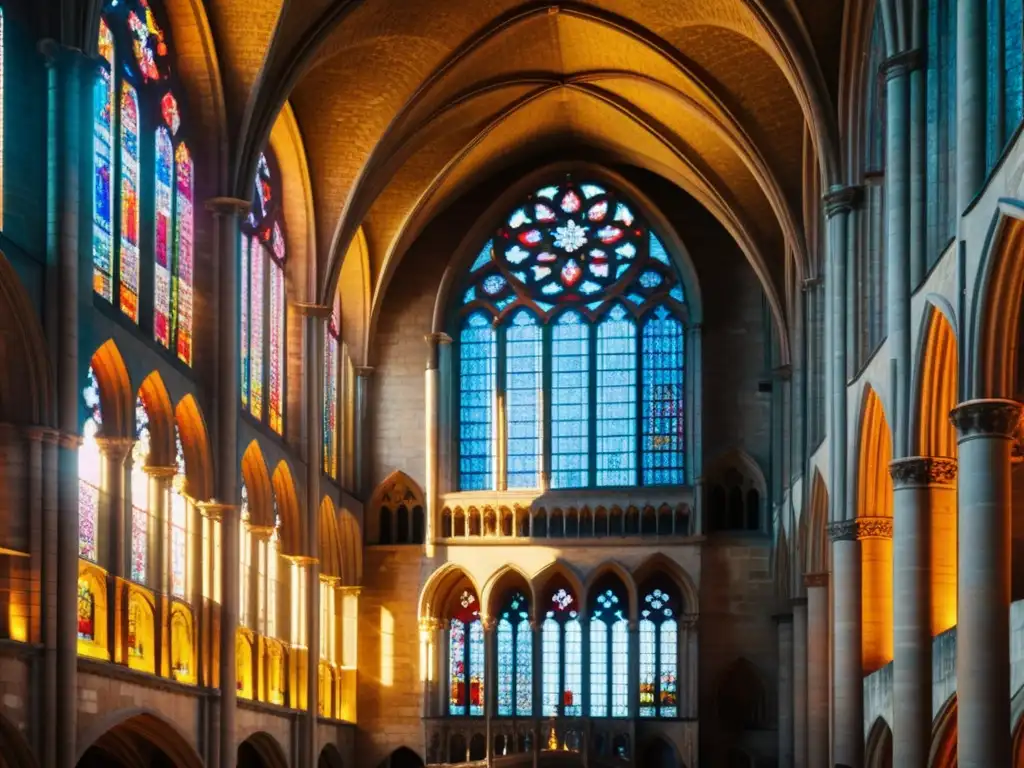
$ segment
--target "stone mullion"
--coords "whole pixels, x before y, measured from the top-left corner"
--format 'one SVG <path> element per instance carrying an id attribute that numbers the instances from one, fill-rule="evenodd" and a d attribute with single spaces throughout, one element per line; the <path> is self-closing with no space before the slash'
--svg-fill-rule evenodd
<path id="1" fill-rule="evenodd" d="M 809 767 L 829 765 L 829 734 L 830 730 L 829 715 L 830 711 L 828 675 L 829 667 L 829 582 L 828 573 L 806 574 L 805 581 L 807 596 L 807 729 L 808 738 L 807 757 Z"/>
<path id="2" fill-rule="evenodd" d="M 894 484 L 894 663 L 893 667 L 894 765 L 923 766 L 927 764 L 931 738 L 932 632 L 933 597 L 932 586 L 932 518 L 937 512 L 932 503 L 933 494 L 941 487 L 956 487 L 956 459 L 913 457 L 891 462 L 890 469 Z"/>
<path id="3" fill-rule="evenodd" d="M 1010 722 L 1010 557 L 1012 496 L 1011 473 L 1011 452 L 1021 424 L 1021 403 L 1009 400 L 973 400 L 958 405 L 949 416 L 958 433 L 958 456 L 960 472 L 958 487 L 958 589 L 957 660 L 958 731 L 957 762 L 961 768 L 984 768 L 1011 764 L 1011 742 L 1006 723 Z"/>
<path id="4" fill-rule="evenodd" d="M 794 768 L 810 768 L 807 761 L 807 611 L 807 598 L 794 598 L 791 602 L 793 617 L 793 737 L 794 747 L 793 764 Z"/>

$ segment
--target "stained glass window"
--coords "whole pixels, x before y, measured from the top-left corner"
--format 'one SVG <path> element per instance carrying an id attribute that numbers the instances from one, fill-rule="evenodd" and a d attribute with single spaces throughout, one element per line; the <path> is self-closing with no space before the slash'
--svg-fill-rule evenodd
<path id="1" fill-rule="evenodd" d="M 475 593 L 467 588 L 459 593 L 449 621 L 449 715 L 483 716 L 484 706 L 484 644 L 482 623 L 479 614 L 479 605 Z"/>
<path id="2" fill-rule="evenodd" d="M 325 337 L 324 365 L 323 434 L 323 470 L 331 477 L 337 477 L 339 444 L 338 421 L 339 410 L 338 395 L 339 373 L 340 294 L 336 294 Z"/>
<path id="3" fill-rule="evenodd" d="M 1024 44 L 1024 0 L 987 0 L 985 14 L 987 25 L 986 59 L 987 112 L 986 151 L 989 170 L 999 159 L 1007 143 L 1013 136 L 1021 120 L 1024 109 L 1024 77 L 1022 55 Z"/>
<path id="4" fill-rule="evenodd" d="M 641 591 L 645 595 L 641 604 L 639 628 L 639 716 L 644 717 L 678 717 L 678 635 L 677 614 L 680 601 L 676 590 L 662 585 Z"/>
<path id="5" fill-rule="evenodd" d="M 541 631 L 542 671 L 542 716 L 582 716 L 582 630 L 578 614 L 578 605 L 572 589 L 563 584 L 554 586 Z"/>
<path id="6" fill-rule="evenodd" d="M 180 435 L 175 427 L 176 457 L 175 464 L 177 473 L 174 479 L 171 496 L 170 523 L 171 553 L 171 590 L 173 595 L 183 599 L 187 599 L 187 552 L 188 530 L 188 506 L 183 490 L 186 474 L 185 460 Z"/>
<path id="7" fill-rule="evenodd" d="M 495 332 L 489 317 L 481 311 L 467 317 L 460 335 L 460 450 L 459 465 L 460 485 L 463 490 L 483 490 L 493 487 L 494 441 L 494 400 L 496 353 Z"/>
<path id="8" fill-rule="evenodd" d="M 497 695 L 499 716 L 532 716 L 532 631 L 530 626 L 527 600 L 522 593 L 516 592 L 509 599 L 500 614 L 497 626 Z"/>
<path id="9" fill-rule="evenodd" d="M 190 366 L 192 359 L 192 269 L 193 165 L 182 139 L 182 113 L 171 82 L 170 45 L 148 0 L 105 0 L 98 33 L 98 50 L 103 63 L 94 88 L 93 145 L 93 283 L 96 294 L 112 303 L 116 292 L 120 310 L 135 323 L 140 322 L 140 289 L 152 257 L 153 304 L 152 333 L 155 341 Z M 152 232 L 152 253 L 143 252 L 141 230 Z M 152 160 L 141 150 L 143 146 L 153 147 Z M 115 209 L 119 230 L 114 247 Z M 144 173 L 152 184 L 142 182 Z M 140 220 L 145 210 L 148 221 Z"/>
<path id="10" fill-rule="evenodd" d="M 506 420 L 507 426 L 508 488 L 534 488 L 539 486 L 540 454 L 540 413 L 542 382 L 542 331 L 535 318 L 529 311 L 522 309 L 515 314 L 506 330 Z"/>
<path id="11" fill-rule="evenodd" d="M 263 421 L 265 411 L 268 426 L 279 434 L 283 434 L 285 378 L 286 310 L 285 262 L 286 252 L 280 197 L 281 193 L 275 164 L 265 154 L 261 154 L 254 179 L 252 201 L 249 212 L 242 227 L 241 274 L 244 281 L 241 298 L 241 354 L 243 379 L 241 397 L 253 417 Z"/>
<path id="12" fill-rule="evenodd" d="M 239 622 L 241 626 L 251 627 L 249 595 L 251 590 L 251 550 L 249 525 L 251 517 L 247 486 L 243 480 L 241 487 L 240 522 L 239 527 Z"/>
<path id="13" fill-rule="evenodd" d="M 95 598 L 86 579 L 79 578 L 78 582 L 77 611 L 77 637 L 82 640 L 91 641 L 95 640 Z"/>
<path id="14" fill-rule="evenodd" d="M 132 453 L 131 490 L 131 579 L 140 583 L 147 583 L 148 550 L 149 478 L 144 469 L 148 461 L 150 450 L 150 439 L 149 416 L 141 397 L 137 397 L 135 411 L 135 442 Z"/>
<path id="15" fill-rule="evenodd" d="M 500 221 L 491 238 L 476 255 L 457 294 L 459 377 L 459 483 L 462 490 L 541 487 L 570 488 L 673 484 L 684 483 L 684 348 L 685 294 L 672 258 L 629 201 L 607 185 L 568 179 L 537 189 Z M 502 425 L 496 423 L 495 402 L 503 404 Z M 496 477 L 496 467 L 504 467 L 504 477 Z"/>
<path id="16" fill-rule="evenodd" d="M 629 654 L 627 608 L 621 587 L 598 586 L 596 595 L 591 604 L 590 617 L 590 714 L 595 717 L 626 717 L 629 713 Z"/>
<path id="17" fill-rule="evenodd" d="M 83 441 L 78 453 L 79 473 L 79 556 L 94 561 L 97 557 L 97 537 L 100 496 L 102 456 L 96 439 L 102 425 L 102 417 L 99 386 L 92 367 L 87 371 L 87 382 L 83 392 L 83 401 L 87 415 L 83 427 Z"/>
<path id="18" fill-rule="evenodd" d="M 934 263 L 955 233 L 957 216 L 955 202 L 956 186 L 955 179 L 956 157 L 956 2 L 952 0 L 928 0 L 927 19 L 926 103 L 925 112 L 926 134 L 926 247 L 929 263 Z M 879 61 L 885 56 L 884 41 L 880 14 L 876 11 L 875 25 L 878 42 L 872 44 L 879 52 Z"/>

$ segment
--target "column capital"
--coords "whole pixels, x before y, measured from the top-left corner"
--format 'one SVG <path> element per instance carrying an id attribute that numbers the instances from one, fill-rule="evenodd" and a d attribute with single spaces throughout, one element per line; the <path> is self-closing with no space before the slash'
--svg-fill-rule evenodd
<path id="1" fill-rule="evenodd" d="M 230 196 L 218 196 L 207 199 L 204 204 L 206 209 L 217 215 L 233 215 L 247 211 L 251 206 L 251 201 L 245 200 Z"/>
<path id="2" fill-rule="evenodd" d="M 357 597 L 361 594 L 362 586 L 340 585 L 336 588 L 344 595 L 351 595 Z"/>
<path id="3" fill-rule="evenodd" d="M 831 218 L 840 213 L 847 214 L 859 204 L 862 190 L 860 186 L 851 185 L 849 186 L 835 186 L 823 195 L 824 211 L 826 218 Z"/>
<path id="4" fill-rule="evenodd" d="M 361 378 L 366 379 L 371 378 L 375 370 L 373 366 L 356 366 L 354 369 L 357 378 Z"/>
<path id="5" fill-rule="evenodd" d="M 817 572 L 815 573 L 808 573 L 804 575 L 804 583 L 806 588 L 823 587 L 827 587 L 829 582 L 829 572 Z"/>
<path id="6" fill-rule="evenodd" d="M 291 305 L 299 315 L 316 319 L 327 319 L 333 311 L 333 307 L 314 302 L 296 301 L 292 301 Z"/>
<path id="7" fill-rule="evenodd" d="M 801 291 L 806 292 L 823 284 L 823 276 L 819 274 L 803 279 L 801 286 Z"/>
<path id="8" fill-rule="evenodd" d="M 49 68 L 64 64 L 74 65 L 91 63 L 98 64 L 100 59 L 87 55 L 82 49 L 63 44 L 52 38 L 45 38 L 38 42 L 37 49 L 44 57 L 45 65 Z"/>
<path id="9" fill-rule="evenodd" d="M 488 634 L 493 633 L 497 625 L 497 619 L 493 616 L 488 615 L 486 616 L 481 616 L 481 622 L 484 632 Z"/>
<path id="10" fill-rule="evenodd" d="M 319 559 L 304 555 L 283 555 L 283 557 L 299 567 L 308 567 L 313 565 L 319 563 Z"/>
<path id="11" fill-rule="evenodd" d="M 172 479 L 178 472 L 177 466 L 149 465 L 147 464 L 142 467 L 142 471 L 151 478 L 156 479 Z"/>
<path id="12" fill-rule="evenodd" d="M 30 426 L 25 428 L 25 435 L 31 441 L 53 444 L 58 444 L 60 434 L 59 430 L 49 427 L 35 425 L 37 426 Z"/>
<path id="13" fill-rule="evenodd" d="M 196 505 L 203 517 L 213 520 L 218 521 L 222 519 L 224 513 L 240 509 L 237 505 L 221 503 L 214 500 L 208 500 L 210 501 L 200 502 Z"/>
<path id="14" fill-rule="evenodd" d="M 443 626 L 441 621 L 434 617 L 424 617 L 419 620 L 418 625 L 420 631 L 426 633 L 431 633 L 440 630 Z"/>
<path id="15" fill-rule="evenodd" d="M 275 526 L 261 525 L 255 525 L 251 524 L 247 521 L 243 521 L 243 524 L 249 533 L 256 538 L 264 541 L 269 540 L 275 530 Z"/>
<path id="16" fill-rule="evenodd" d="M 452 338 L 446 333 L 439 332 L 424 335 L 424 339 L 428 347 L 428 352 L 426 366 L 426 370 L 434 370 L 438 368 L 438 355 L 440 347 L 448 345 L 452 343 Z"/>
<path id="17" fill-rule="evenodd" d="M 957 430 L 959 442 L 985 437 L 1011 439 L 1015 437 L 1021 422 L 1022 404 L 1014 400 L 1000 399 L 976 399 L 959 404 L 950 413 L 949 417 L 952 424 Z"/>
<path id="18" fill-rule="evenodd" d="M 913 71 L 921 69 L 924 65 L 925 59 L 921 48 L 914 48 L 894 55 L 884 60 L 878 69 L 886 82 L 890 80 L 908 75 Z"/>
<path id="19" fill-rule="evenodd" d="M 108 437 L 100 435 L 94 439 L 101 453 L 104 457 L 118 461 L 123 461 L 130 453 L 134 446 L 135 442 L 134 438 L 116 436 Z"/>
<path id="20" fill-rule="evenodd" d="M 895 489 L 913 487 L 954 486 L 957 478 L 958 463 L 956 459 L 945 457 L 910 457 L 891 461 L 889 469 Z"/>
<path id="21" fill-rule="evenodd" d="M 851 520 L 839 521 L 829 524 L 828 529 L 829 538 L 832 542 L 841 541 L 857 541 L 865 539 L 892 539 L 893 523 L 891 517 L 859 517 Z"/>

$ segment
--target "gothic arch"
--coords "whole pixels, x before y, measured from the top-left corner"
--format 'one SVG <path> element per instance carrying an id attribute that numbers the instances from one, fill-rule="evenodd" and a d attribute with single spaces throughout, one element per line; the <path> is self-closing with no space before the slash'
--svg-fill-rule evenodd
<path id="1" fill-rule="evenodd" d="M 955 692 L 943 705 L 932 726 L 932 737 L 928 762 L 929 768 L 955 768 L 957 764 L 957 745 L 958 741 L 957 718 L 958 705 Z"/>
<path id="2" fill-rule="evenodd" d="M 280 551 L 283 556 L 297 556 L 306 554 L 305 522 L 299 504 L 292 472 L 286 461 L 282 459 L 274 470 L 272 481 L 280 522 Z"/>
<path id="3" fill-rule="evenodd" d="M 523 570 L 514 564 L 505 564 L 487 579 L 484 585 L 480 601 L 486 616 L 495 617 L 501 609 L 502 601 L 518 587 L 528 599 L 531 618 L 537 618 L 537 598 L 533 588 L 533 583 Z"/>
<path id="4" fill-rule="evenodd" d="M 22 424 L 47 425 L 52 423 L 55 416 L 51 393 L 55 390 L 47 353 L 48 347 L 38 319 L 38 314 L 6 256 L 0 252 L 0 333 L 5 339 L 5 366 L 20 373 L 16 376 L 6 375 L 0 382 L 0 421 Z"/>
<path id="5" fill-rule="evenodd" d="M 556 579 L 564 580 L 573 590 L 577 599 L 581 605 L 585 605 L 586 593 L 583 582 L 570 564 L 560 560 L 555 560 L 544 567 L 534 575 L 532 580 L 534 592 L 537 596 L 537 612 L 547 611 L 547 606 L 551 599 L 549 587 Z"/>
<path id="6" fill-rule="evenodd" d="M 38 768 L 39 764 L 34 755 L 32 749 L 22 732 L 4 716 L 0 716 L 0 765 L 4 768 Z"/>
<path id="7" fill-rule="evenodd" d="M 945 457 L 957 457 L 956 435 L 948 415 L 958 403 L 958 356 L 956 335 L 950 316 L 930 301 L 925 312 L 920 339 L 915 388 L 918 407 L 912 410 L 911 437 L 911 455 Z"/>
<path id="8" fill-rule="evenodd" d="M 359 586 L 362 580 L 363 568 L 363 538 L 358 521 L 350 511 L 343 507 L 338 510 L 338 532 L 341 562 L 340 566 L 341 586 Z"/>
<path id="9" fill-rule="evenodd" d="M 274 509 L 274 491 L 266 463 L 262 451 L 254 439 L 246 449 L 243 455 L 241 464 L 242 476 L 248 496 L 249 518 L 250 525 L 271 528 L 275 526 Z"/>
<path id="10" fill-rule="evenodd" d="M 471 574 L 460 566 L 450 563 L 446 563 L 433 573 L 427 580 L 420 594 L 418 605 L 418 615 L 420 619 L 427 618 L 437 618 L 441 616 L 452 593 L 461 583 L 467 583 L 479 597 L 481 593 L 476 581 Z"/>
<path id="11" fill-rule="evenodd" d="M 100 720 L 79 738 L 77 761 L 81 761 L 88 751 L 94 750 L 102 754 L 137 756 L 144 761 L 134 765 L 130 762 L 125 763 L 132 768 L 150 765 L 145 756 L 156 750 L 164 755 L 175 766 L 182 768 L 204 768 L 201 759 L 187 738 L 174 723 L 163 718 L 160 714 L 146 708 L 135 708 L 115 712 Z"/>
<path id="12" fill-rule="evenodd" d="M 169 394 L 159 372 L 153 370 L 141 383 L 138 394 L 148 415 L 151 438 L 149 456 L 147 460 L 148 465 L 164 467 L 174 466 L 175 452 L 175 424 L 174 411 Z"/>
<path id="13" fill-rule="evenodd" d="M 868 735 L 865 751 L 865 768 L 893 768 L 893 737 L 891 729 L 883 717 L 879 716 L 875 721 Z"/>
<path id="14" fill-rule="evenodd" d="M 337 579 L 342 578 L 342 551 L 337 522 L 337 518 L 333 502 L 329 497 L 325 496 L 321 502 L 319 509 L 318 520 L 320 573 L 322 577 Z"/>
<path id="15" fill-rule="evenodd" d="M 238 768 L 288 768 L 288 762 L 284 751 L 276 739 L 266 731 L 259 731 L 250 735 L 239 744 L 238 751 Z"/>
<path id="16" fill-rule="evenodd" d="M 829 518 L 829 492 L 819 471 L 815 469 L 811 487 L 807 510 L 802 518 L 807 521 L 801 554 L 803 573 L 815 573 L 828 571 L 830 567 L 830 550 L 827 529 Z"/>
<path id="17" fill-rule="evenodd" d="M 135 398 L 127 368 L 119 349 L 113 339 L 108 339 L 94 353 L 90 362 L 99 387 L 103 423 L 101 434 L 105 437 L 134 437 L 134 412 Z"/>
<path id="18" fill-rule="evenodd" d="M 581 597 L 585 605 L 589 604 L 593 596 L 592 590 L 609 576 L 620 582 L 625 591 L 629 602 L 627 616 L 632 621 L 637 620 L 639 600 L 637 584 L 632 575 L 624 566 L 613 560 L 606 560 L 593 569 L 586 578 L 583 585 L 584 593 Z"/>
<path id="19" fill-rule="evenodd" d="M 892 444 L 891 435 L 881 400 L 870 385 L 865 387 L 861 410 L 856 481 L 856 508 L 858 517 L 892 517 L 892 480 L 888 470 L 892 458 Z"/>
<path id="20" fill-rule="evenodd" d="M 412 543 L 413 520 L 417 515 L 421 516 L 425 515 L 426 504 L 422 489 L 410 476 L 399 470 L 395 470 L 378 485 L 371 496 L 366 519 L 368 540 L 379 544 L 403 544 Z M 401 524 L 401 518 L 404 513 L 406 520 L 403 535 Z"/>
<path id="21" fill-rule="evenodd" d="M 763 472 L 755 460 L 743 450 L 733 448 L 715 458 L 706 468 L 703 475 L 705 494 L 705 528 L 709 531 L 745 530 L 759 532 L 766 529 L 766 515 L 767 485 Z"/>
<path id="22" fill-rule="evenodd" d="M 640 564 L 634 571 L 633 576 L 634 582 L 638 585 L 642 585 L 649 579 L 658 574 L 663 574 L 672 580 L 680 591 L 683 602 L 681 612 L 696 615 L 699 611 L 699 594 L 696 585 L 685 569 L 672 559 L 660 552 L 651 555 Z"/>
<path id="23" fill-rule="evenodd" d="M 188 394 L 181 399 L 175 409 L 175 419 L 181 440 L 186 470 L 186 492 L 193 500 L 202 501 L 211 499 L 213 495 L 213 466 L 209 438 L 204 418 L 193 394 Z"/>
<path id="24" fill-rule="evenodd" d="M 318 759 L 317 768 L 345 768 L 341 754 L 337 747 L 333 744 L 325 744 L 321 750 Z"/>

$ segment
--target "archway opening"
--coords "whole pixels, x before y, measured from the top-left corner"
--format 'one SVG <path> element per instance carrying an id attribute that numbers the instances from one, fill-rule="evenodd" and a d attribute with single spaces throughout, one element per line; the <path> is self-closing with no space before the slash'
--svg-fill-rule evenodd
<path id="1" fill-rule="evenodd" d="M 344 762 L 337 747 L 332 744 L 326 744 L 321 751 L 318 759 L 317 768 L 344 768 Z"/>
<path id="2" fill-rule="evenodd" d="M 424 762 L 417 754 L 407 747 L 400 747 L 393 752 L 389 757 L 385 759 L 379 768 L 423 768 Z"/>
<path id="3" fill-rule="evenodd" d="M 683 764 L 680 760 L 673 746 L 663 738 L 655 738 L 644 746 L 639 764 L 651 768 L 683 768 Z"/>
<path id="4" fill-rule="evenodd" d="M 250 736 L 239 745 L 237 755 L 237 768 L 287 768 L 287 762 L 281 749 L 275 740 L 267 733 L 257 733 Z"/>
<path id="5" fill-rule="evenodd" d="M 193 750 L 174 728 L 153 715 L 140 714 L 121 721 L 104 732 L 86 749 L 77 762 L 77 768 L 202 768 L 202 762 Z"/>

